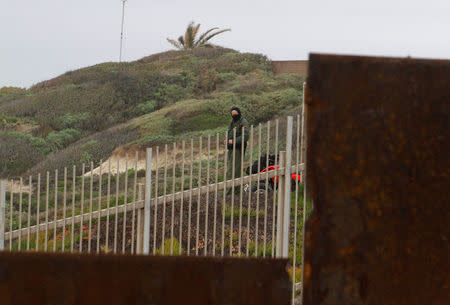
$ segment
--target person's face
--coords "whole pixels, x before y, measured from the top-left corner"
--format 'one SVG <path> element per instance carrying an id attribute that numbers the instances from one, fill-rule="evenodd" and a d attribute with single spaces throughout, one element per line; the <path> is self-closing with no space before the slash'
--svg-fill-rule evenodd
<path id="1" fill-rule="evenodd" d="M 233 117 L 238 115 L 239 114 L 237 110 L 232 110 L 231 114 Z"/>

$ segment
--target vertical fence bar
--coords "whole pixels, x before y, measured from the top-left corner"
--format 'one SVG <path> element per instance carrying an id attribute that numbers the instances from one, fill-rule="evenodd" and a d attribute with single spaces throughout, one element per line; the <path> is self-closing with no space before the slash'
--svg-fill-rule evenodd
<path id="1" fill-rule="evenodd" d="M 134 178 L 133 187 L 133 203 L 132 220 L 131 241 L 131 254 L 134 254 L 135 246 L 135 230 L 136 206 L 137 178 L 138 164 L 138 160 L 139 154 L 138 156 L 138 151 L 136 151 L 135 156 Z"/>
<path id="2" fill-rule="evenodd" d="M 262 133 L 262 129 L 261 122 L 258 126 L 258 147 L 257 160 L 258 164 L 257 168 L 258 174 L 257 172 L 256 192 L 256 206 L 255 227 L 255 256 L 256 258 L 258 254 L 258 250 L 259 228 L 259 209 L 260 197 L 259 192 L 260 188 L 261 172 L 261 151 Z"/>
<path id="3" fill-rule="evenodd" d="M 306 219 L 307 209 L 306 211 L 307 203 L 307 188 L 306 184 L 307 176 L 307 160 L 306 149 L 308 144 L 307 141 L 307 132 L 306 128 L 307 120 L 307 110 L 308 104 L 306 103 L 307 93 L 308 93 L 306 83 L 303 83 L 303 96 L 302 119 L 302 132 L 301 139 L 302 137 L 301 152 L 301 161 L 303 164 L 302 180 L 303 184 L 303 212 L 302 235 L 302 241 L 303 245 L 302 252 L 302 263 L 301 284 L 302 282 L 301 290 L 302 300 L 303 298 L 304 269 L 305 247 L 306 223 Z"/>
<path id="4" fill-rule="evenodd" d="M 284 195 L 285 197 L 284 187 L 285 181 L 284 177 L 279 177 L 278 181 L 278 187 L 279 191 L 278 196 L 277 219 L 276 240 L 276 258 L 282 258 L 283 234 L 283 224 L 284 208 L 285 200 Z M 280 151 L 279 162 L 281 168 L 285 167 L 285 161 L 286 151 Z"/>
<path id="5" fill-rule="evenodd" d="M 152 175 L 151 177 L 152 171 L 152 148 L 147 148 L 146 151 L 147 156 L 146 167 L 146 181 L 145 194 L 144 217 L 144 221 L 143 244 L 143 254 L 149 255 L 150 237 L 150 208 L 151 197 Z M 157 195 L 154 197 L 157 198 Z"/>
<path id="6" fill-rule="evenodd" d="M 165 234 L 166 214 L 166 205 L 167 185 L 167 163 L 168 155 L 167 151 L 168 147 L 166 143 L 165 146 L 164 168 L 163 191 L 163 204 L 162 225 L 161 246 L 161 254 L 164 255 L 165 253 L 165 249 L 164 245 L 165 239 Z"/>
<path id="7" fill-rule="evenodd" d="M 219 158 L 219 146 L 220 136 L 218 132 L 216 135 L 216 146 L 215 167 L 215 188 L 214 192 L 215 196 L 214 201 L 214 210 L 213 231 L 212 252 L 213 257 L 214 255 L 215 257 L 216 243 L 217 221 L 217 214 L 218 194 L 218 178 L 219 178 L 218 174 L 219 166 L 218 168 Z"/>
<path id="8" fill-rule="evenodd" d="M 62 239 L 62 252 L 66 251 L 65 250 L 65 237 L 66 221 L 66 217 L 67 197 L 67 167 L 65 167 L 64 170 L 64 178 L 63 197 L 63 220 Z"/>
<path id="9" fill-rule="evenodd" d="M 91 249 L 92 229 L 92 219 L 93 199 L 93 174 L 94 166 L 92 161 L 91 160 L 90 167 L 90 186 L 89 205 L 89 213 L 88 232 L 88 253 L 91 253 Z"/>
<path id="10" fill-rule="evenodd" d="M 202 174 L 201 176 L 202 168 L 202 138 L 200 135 L 199 142 L 199 162 L 198 177 L 198 181 L 197 185 L 198 189 L 197 196 L 197 211 L 196 232 L 196 255 L 198 255 L 199 251 L 199 238 L 200 218 L 200 212 L 201 194 L 200 190 L 202 183 L 201 184 Z"/>
<path id="11" fill-rule="evenodd" d="M 154 210 L 154 228 L 153 233 L 154 237 L 153 244 L 153 254 L 156 254 L 156 245 L 157 239 L 156 241 L 157 235 L 157 222 L 158 202 L 158 195 L 159 197 L 158 188 L 159 176 L 158 172 L 159 166 L 158 160 L 159 154 L 159 147 L 160 146 L 156 147 L 155 166 L 156 167 L 155 172 L 155 189 Z"/>
<path id="12" fill-rule="evenodd" d="M 174 235 L 174 230 L 175 210 L 175 191 L 176 179 L 175 181 L 176 173 L 176 150 L 177 152 L 176 146 L 176 142 L 174 142 L 173 145 L 173 155 L 172 182 L 172 193 L 171 214 L 171 231 L 170 250 L 170 254 L 173 255 Z"/>
<path id="13" fill-rule="evenodd" d="M 181 180 L 181 189 L 180 210 L 179 231 L 179 254 L 182 254 L 182 238 L 183 222 L 184 202 L 184 181 L 185 161 L 185 142 L 183 139 L 182 144 L 182 159 Z"/>
<path id="14" fill-rule="evenodd" d="M 243 175 L 244 161 L 246 144 L 245 129 L 248 126 L 244 126 L 242 127 L 241 140 L 241 154 L 240 167 L 239 200 L 239 219 L 238 240 L 238 256 L 241 256 L 241 244 L 242 224 L 242 213 L 243 205 L 242 207 L 243 197 L 243 179 L 244 173 Z"/>
<path id="15" fill-rule="evenodd" d="M 208 133 L 207 147 L 208 145 L 207 152 L 208 150 L 207 161 L 207 178 L 206 182 L 207 188 L 206 201 L 205 199 L 206 204 L 205 211 L 205 219 L 204 248 L 204 253 L 205 257 L 207 255 L 208 243 L 208 224 L 209 204 L 209 199 L 210 191 L 209 193 L 210 173 L 210 156 L 211 152 L 210 147 L 211 138 L 209 134 Z"/>
<path id="16" fill-rule="evenodd" d="M 283 236 L 283 257 L 287 258 L 289 250 L 289 234 L 290 218 L 291 196 L 291 176 L 292 154 L 292 147 L 293 125 L 293 117 L 288 115 L 287 122 L 286 149 L 285 170 L 284 178 L 285 180 L 285 207 L 283 221 L 284 221 Z"/>
<path id="17" fill-rule="evenodd" d="M 300 117 L 301 116 L 297 115 L 296 142 L 296 166 L 295 193 L 294 226 L 294 234 L 293 247 L 292 280 L 292 302 L 294 302 L 295 296 L 296 274 L 296 270 L 297 238 L 297 225 L 298 203 L 298 184 L 299 164 L 300 160 L 299 159 L 300 133 Z"/>
<path id="18" fill-rule="evenodd" d="M 125 254 L 126 246 L 126 230 L 127 218 L 126 220 L 127 215 L 126 208 L 127 210 L 128 200 L 128 153 L 126 153 L 125 158 L 125 171 L 124 192 L 124 198 L 123 211 L 122 232 L 122 254 Z"/>
<path id="19" fill-rule="evenodd" d="M 192 193 L 193 181 L 193 176 L 194 156 L 193 148 L 194 144 L 193 139 L 191 139 L 191 150 L 190 171 L 189 192 L 189 199 L 188 218 L 188 222 L 187 243 L 187 254 L 190 255 L 191 247 L 190 248 L 191 234 L 191 227 L 192 207 L 192 199 L 193 191 Z"/>
<path id="20" fill-rule="evenodd" d="M 265 173 L 265 195 L 264 216 L 264 232 L 263 253 L 263 257 L 267 256 L 266 255 L 267 237 L 267 222 L 268 204 L 269 182 L 268 178 L 269 168 L 268 170 L 269 165 L 270 135 L 270 120 L 267 124 L 266 146 L 266 152 Z"/>
<path id="21" fill-rule="evenodd" d="M 40 223 L 40 199 L 41 175 L 42 174 L 38 173 L 37 184 L 37 198 L 36 217 L 36 234 L 35 251 L 38 251 L 39 247 L 39 243 Z M 12 193 L 12 188 L 11 191 Z"/>
<path id="22" fill-rule="evenodd" d="M 279 121 L 280 120 L 276 119 L 275 126 L 275 172 L 273 196 L 273 212 L 272 217 L 273 221 L 272 228 L 272 249 L 271 256 L 275 258 L 275 247 L 276 243 L 275 238 L 276 216 L 276 203 L 277 193 L 279 192 L 279 188 L 277 186 L 279 179 L 277 173 L 278 175 L 278 163 L 279 159 L 278 152 L 278 137 L 279 125 Z"/>
<path id="23" fill-rule="evenodd" d="M 247 237 L 246 256 L 248 257 L 250 253 L 249 254 L 250 242 L 250 236 L 251 230 L 250 226 L 251 220 L 251 210 L 252 188 L 252 180 L 250 179 L 247 190 L 248 190 L 248 201 L 247 208 L 248 212 L 247 221 Z M 253 124 L 252 126 L 251 124 L 250 131 L 250 142 L 249 163 L 249 170 L 250 168 L 249 174 L 252 179 L 254 175 L 252 171 L 253 155 L 254 130 Z"/>
<path id="24" fill-rule="evenodd" d="M 5 232 L 5 216 L 6 196 L 6 180 L 0 180 L 0 251 L 3 251 L 5 247 L 4 248 Z M 11 230 L 10 232 L 10 240 L 11 238 Z M 12 184 L 11 187 L 12 189 Z"/>
<path id="25" fill-rule="evenodd" d="M 233 247 L 233 231 L 234 211 L 235 189 L 235 181 L 234 181 L 236 174 L 235 170 L 236 160 L 236 129 L 233 129 L 232 150 L 232 176 L 231 174 L 232 180 L 231 199 L 230 228 L 230 244 L 229 253 L 230 257 L 232 255 Z"/>
<path id="26" fill-rule="evenodd" d="M 76 167 L 74 164 L 73 169 L 72 176 L 73 174 L 72 180 L 73 178 L 72 185 L 72 212 L 72 218 L 71 235 L 71 239 L 70 252 L 73 253 L 74 249 L 74 240 L 75 220 L 75 210 L 76 190 Z"/>
<path id="27" fill-rule="evenodd" d="M 116 188 L 115 192 L 116 196 L 115 209 L 114 230 L 114 246 L 113 253 L 116 254 L 117 252 L 117 244 L 118 224 L 118 211 L 119 199 L 120 179 L 119 167 L 120 165 L 119 161 L 120 157 L 118 156 L 117 155 L 116 175 Z"/>
<path id="28" fill-rule="evenodd" d="M 32 176 L 29 176 L 29 187 L 28 200 L 27 223 L 27 246 L 26 250 L 29 251 L 30 249 L 30 237 L 31 217 L 31 210 L 32 192 L 33 187 L 32 182 Z"/>
<path id="29" fill-rule="evenodd" d="M 82 253 L 83 245 L 83 235 L 84 215 L 84 211 L 85 183 L 85 179 L 84 181 L 85 175 L 85 165 L 83 162 L 82 166 L 81 185 L 82 183 L 81 190 L 81 195 L 80 214 L 80 235 L 79 248 L 79 252 Z"/>
<path id="30" fill-rule="evenodd" d="M 18 251 L 21 251 L 22 231 L 21 232 L 22 227 L 22 199 L 23 201 L 22 187 L 23 183 L 22 176 L 19 181 L 19 221 L 18 227 L 19 227 L 18 246 Z"/>
<path id="31" fill-rule="evenodd" d="M 143 246 L 144 224 L 144 208 L 141 208 L 137 210 L 137 217 L 136 248 L 136 254 L 143 254 Z M 138 187 L 138 199 L 137 199 L 139 203 L 145 198 L 145 184 L 139 184 Z"/>
<path id="32" fill-rule="evenodd" d="M 96 252 L 99 253 L 100 253 L 100 246 L 101 226 L 101 213 L 100 213 L 102 205 L 102 160 L 100 160 L 99 172 L 99 176 L 98 181 L 99 181 L 98 204 L 98 208 L 97 227 L 97 239 Z"/>
<path id="33" fill-rule="evenodd" d="M 10 202 L 10 219 L 9 230 L 10 234 L 9 243 L 9 250 L 12 251 L 12 243 L 13 239 L 12 237 L 13 225 L 12 227 L 13 221 L 13 208 L 14 210 L 13 202 L 14 197 L 13 199 L 14 190 L 13 192 L 14 181 L 15 180 L 11 179 L 11 183 Z"/>
<path id="34" fill-rule="evenodd" d="M 227 174 L 227 169 L 228 149 L 228 135 L 229 134 L 225 133 L 225 139 L 224 146 L 225 144 L 224 151 L 224 183 L 223 190 L 222 211 L 222 239 L 221 246 L 222 244 L 221 251 L 221 256 L 224 256 L 225 240 L 225 219 L 226 203 L 227 183 L 228 179 Z"/>
<path id="35" fill-rule="evenodd" d="M 105 242 L 105 251 L 109 252 L 109 233 L 110 215 L 110 211 L 111 189 L 111 158 L 109 158 L 108 161 L 108 167 L 107 186 L 107 210 L 106 223 Z"/>
<path id="36" fill-rule="evenodd" d="M 55 170 L 55 192 L 54 196 L 55 200 L 54 207 L 54 217 L 53 236 L 53 252 L 56 252 L 57 230 L 57 227 L 56 227 L 58 212 L 57 214 L 58 209 L 57 204 L 58 206 L 58 170 Z"/>
<path id="37" fill-rule="evenodd" d="M 44 251 L 48 252 L 48 238 L 49 224 L 48 219 L 49 221 L 49 186 L 50 182 L 49 173 L 47 170 L 46 175 L 46 196 L 45 223 L 45 232 L 44 247 Z"/>

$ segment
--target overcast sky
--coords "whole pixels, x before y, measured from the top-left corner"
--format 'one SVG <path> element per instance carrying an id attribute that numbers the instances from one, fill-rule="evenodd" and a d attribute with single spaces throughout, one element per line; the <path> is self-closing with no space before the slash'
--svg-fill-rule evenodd
<path id="1" fill-rule="evenodd" d="M 131 61 L 155 53 L 171 49 L 165 38 L 177 38 L 191 20 L 202 24 L 201 31 L 216 26 L 233 30 L 214 39 L 213 43 L 245 52 L 264 53 L 274 60 L 306 59 L 309 52 L 394 56 L 405 56 L 450 59 L 450 0 L 269 0 L 183 0 L 128 0 L 126 5 L 125 22 L 124 60 Z M 59 75 L 67 71 L 107 61 L 118 61 L 119 51 L 122 0 L 0 0 L 0 86 L 13 86 L 28 87 L 36 83 Z"/>

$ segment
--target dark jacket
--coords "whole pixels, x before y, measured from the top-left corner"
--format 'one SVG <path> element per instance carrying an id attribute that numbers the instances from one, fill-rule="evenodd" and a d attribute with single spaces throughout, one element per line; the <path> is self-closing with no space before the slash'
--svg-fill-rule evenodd
<path id="1" fill-rule="evenodd" d="M 241 117 L 239 119 L 235 121 L 233 120 L 230 125 L 228 130 L 227 141 L 231 139 L 232 141 L 233 137 L 233 131 L 236 130 L 236 134 L 235 145 L 236 149 L 242 149 L 242 145 L 246 150 L 247 143 L 249 139 L 249 124 L 248 122 L 245 118 Z M 227 146 L 228 150 L 232 150 L 233 148 L 233 144 L 228 143 Z M 244 133 L 243 131 L 244 128 Z"/>

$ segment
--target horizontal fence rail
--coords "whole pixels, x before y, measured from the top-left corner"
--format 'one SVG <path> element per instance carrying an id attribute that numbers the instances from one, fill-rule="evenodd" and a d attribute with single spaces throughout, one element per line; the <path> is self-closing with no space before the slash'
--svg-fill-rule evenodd
<path id="1" fill-rule="evenodd" d="M 157 146 L 141 151 L 130 151 L 122 155 L 113 156 L 105 162 L 83 164 L 79 167 L 57 169 L 53 172 L 40 173 L 16 180 L 0 181 L 0 249 L 12 251 L 35 251 L 177 255 L 199 255 L 277 257 L 290 258 L 290 273 L 294 288 L 293 299 L 297 290 L 302 261 L 303 241 L 303 224 L 311 205 L 304 195 L 305 149 L 304 120 L 298 116 L 252 126 L 245 126 L 240 130 L 209 135 L 169 145 Z"/>

